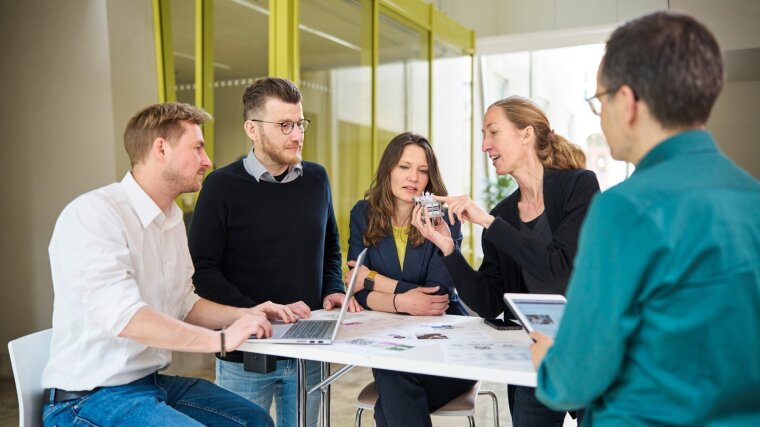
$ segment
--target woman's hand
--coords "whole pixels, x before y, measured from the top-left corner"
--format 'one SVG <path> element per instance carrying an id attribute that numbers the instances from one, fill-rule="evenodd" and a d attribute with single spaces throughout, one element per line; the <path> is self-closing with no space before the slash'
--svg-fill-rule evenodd
<path id="1" fill-rule="evenodd" d="M 427 209 L 422 205 L 416 205 L 412 213 L 411 223 L 418 229 L 424 238 L 430 241 L 438 247 L 446 257 L 454 251 L 455 247 L 448 224 L 444 221 L 440 219 L 434 222 L 429 216 Z"/>
<path id="2" fill-rule="evenodd" d="M 354 294 L 364 289 L 363 287 L 365 278 L 366 278 L 370 270 L 366 266 L 362 265 L 357 273 L 357 277 L 356 282 L 354 286 Z M 353 273 L 353 269 L 356 265 L 356 261 L 352 260 L 347 262 L 347 265 L 352 269 L 347 271 L 344 275 L 344 282 L 346 286 L 348 286 Z"/>
<path id="3" fill-rule="evenodd" d="M 448 205 L 448 214 L 451 223 L 454 225 L 455 217 L 462 221 L 468 221 L 480 225 L 485 228 L 489 227 L 495 218 L 483 210 L 466 195 L 461 196 L 433 196 L 434 199 Z"/>
<path id="4" fill-rule="evenodd" d="M 325 297 L 323 301 L 323 308 L 328 311 L 341 306 L 344 300 L 345 294 L 341 293 L 334 293 Z M 353 296 L 349 301 L 348 312 L 356 312 L 363 311 L 364 309 Z"/>
<path id="5" fill-rule="evenodd" d="M 287 323 L 291 323 L 297 321 L 296 313 L 303 317 L 304 309 L 303 311 L 304 306 L 306 310 L 306 318 L 311 314 L 308 308 L 303 302 L 299 302 L 288 305 L 275 304 L 271 300 L 248 309 L 248 313 L 261 314 L 270 320 L 281 320 Z"/>
<path id="6" fill-rule="evenodd" d="M 433 287 L 420 287 L 412 289 L 402 294 L 395 294 L 397 311 L 413 315 L 428 316 L 436 316 L 443 315 L 449 307 L 449 295 L 434 295 L 440 289 L 440 285 Z"/>

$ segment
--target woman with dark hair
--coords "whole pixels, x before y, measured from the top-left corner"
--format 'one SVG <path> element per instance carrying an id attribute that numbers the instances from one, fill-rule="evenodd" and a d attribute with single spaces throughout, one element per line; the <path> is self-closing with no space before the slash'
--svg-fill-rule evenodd
<path id="1" fill-rule="evenodd" d="M 443 265 L 437 248 L 423 237 L 420 231 L 410 225 L 414 204 L 413 197 L 428 192 L 443 195 L 447 194 L 431 145 L 424 137 L 410 133 L 403 133 L 393 138 L 384 151 L 372 183 L 363 200 L 359 201 L 351 211 L 348 258 L 351 268 L 362 249 L 368 248 L 366 259 L 358 274 L 355 287 L 357 301 L 366 308 L 377 311 L 418 315 L 467 314 L 454 291 L 451 278 Z M 373 373 L 379 396 L 375 406 L 375 418 L 377 426 L 432 426 L 429 414 L 472 387 L 475 381 L 374 369 Z M 456 246 L 462 239 L 459 225 L 451 226 L 442 219 L 439 226 L 446 228 Z"/>
<path id="2" fill-rule="evenodd" d="M 581 149 L 553 131 L 544 112 L 529 99 L 513 96 L 493 103 L 487 110 L 483 120 L 483 151 L 487 153 L 499 175 L 509 174 L 518 182 L 518 189 L 495 207 L 490 213 L 485 212 L 467 196 L 435 197 L 439 201 L 447 203 L 449 219 L 453 223 L 455 218 L 482 226 L 483 262 L 477 271 L 470 266 L 459 251 L 448 227 L 421 220 L 426 213 L 420 209 L 415 209 L 412 222 L 424 237 L 440 248 L 444 264 L 451 275 L 463 300 L 482 317 L 495 317 L 504 312 L 511 318 L 503 300 L 503 293 L 565 294 L 573 264 L 580 228 L 592 198 L 600 189 L 594 173 L 585 169 L 585 155 Z M 541 404 L 535 397 L 535 388 L 508 386 L 508 398 L 514 426 L 561 426 L 566 413 L 552 411 Z"/>

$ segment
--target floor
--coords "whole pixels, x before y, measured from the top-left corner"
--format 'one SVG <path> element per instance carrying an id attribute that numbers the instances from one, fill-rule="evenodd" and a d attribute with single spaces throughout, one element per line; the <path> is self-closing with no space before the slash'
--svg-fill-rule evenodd
<path id="1" fill-rule="evenodd" d="M 348 427 L 354 425 L 356 408 L 355 403 L 356 397 L 361 389 L 372 379 L 371 371 L 366 368 L 355 368 L 336 381 L 331 388 L 331 426 L 338 427 Z M 15 387 L 12 379 L 0 378 L 0 427 L 13 426 L 18 425 L 18 411 Z M 506 384 L 484 382 L 482 388 L 494 391 L 498 397 L 500 426 L 511 426 L 506 400 Z M 490 398 L 483 396 L 477 400 L 476 415 L 476 426 L 494 426 Z M 468 425 L 466 417 L 433 417 L 433 426 L 438 427 L 448 426 L 455 427 Z M 177 370 L 171 373 L 180 375 L 201 377 L 213 380 L 214 373 L 213 369 L 208 368 Z M 374 426 L 371 411 L 365 411 L 363 418 L 363 426 Z M 564 426 L 575 426 L 575 422 L 568 417 Z M 335 365 L 331 371 L 335 372 L 340 366 Z"/>

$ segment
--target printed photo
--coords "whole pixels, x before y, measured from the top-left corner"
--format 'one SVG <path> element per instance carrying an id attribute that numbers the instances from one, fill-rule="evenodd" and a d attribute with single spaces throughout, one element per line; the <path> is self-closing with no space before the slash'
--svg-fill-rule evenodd
<path id="1" fill-rule="evenodd" d="M 423 334 L 417 335 L 417 339 L 448 339 L 448 336 L 444 335 L 440 333 L 427 333 Z"/>
<path id="2" fill-rule="evenodd" d="M 555 323 L 550 316 L 545 314 L 529 314 L 525 316 L 532 324 L 541 325 L 550 325 Z"/>

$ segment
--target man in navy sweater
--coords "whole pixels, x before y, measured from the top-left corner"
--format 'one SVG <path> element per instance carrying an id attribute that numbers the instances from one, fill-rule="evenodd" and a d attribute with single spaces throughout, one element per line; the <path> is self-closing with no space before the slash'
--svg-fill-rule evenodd
<path id="1" fill-rule="evenodd" d="M 300 92 L 293 82 L 278 78 L 262 78 L 246 88 L 244 95 L 244 130 L 254 145 L 247 156 L 208 175 L 199 197 L 190 227 L 189 244 L 195 268 L 194 282 L 199 295 L 216 302 L 241 307 L 249 307 L 265 301 L 287 304 L 300 318 L 309 318 L 312 309 L 329 309 L 341 305 L 344 293 L 338 231 L 332 205 L 330 186 L 325 169 L 317 164 L 301 160 L 304 134 L 310 122 L 303 117 Z M 296 425 L 296 360 L 279 358 L 275 372 L 263 374 L 244 371 L 242 353 L 231 352 L 224 359 L 217 353 L 216 382 L 223 387 L 251 400 L 267 410 L 276 399 L 278 426 Z M 320 396 L 315 392 L 307 400 L 307 420 L 310 425 L 317 426 Z M 307 361 L 307 386 L 315 384 L 320 380 L 320 363 Z"/>

